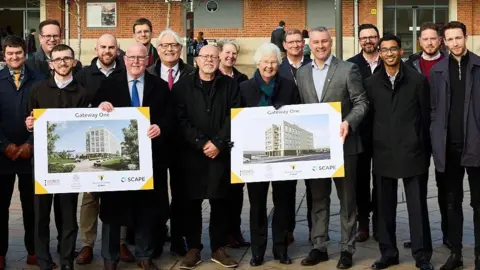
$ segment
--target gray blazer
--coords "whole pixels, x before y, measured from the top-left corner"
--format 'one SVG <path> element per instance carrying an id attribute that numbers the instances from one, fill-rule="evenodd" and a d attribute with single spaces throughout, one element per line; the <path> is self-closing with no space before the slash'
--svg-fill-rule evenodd
<path id="1" fill-rule="evenodd" d="M 355 64 L 337 59 L 336 57 L 332 57 L 331 65 L 328 70 L 326 79 L 321 97 L 319 98 L 315 89 L 312 72 L 312 66 L 313 62 L 300 68 L 296 73 L 296 77 L 300 94 L 301 100 L 303 104 L 313 103 L 334 102 L 341 102 L 342 110 L 342 119 L 348 121 L 350 128 L 349 134 L 346 139 L 344 146 L 344 155 L 353 155 L 363 152 L 363 147 L 358 132 L 356 132 L 357 128 L 368 112 L 369 102 L 363 86 L 362 78 L 358 68 Z"/>

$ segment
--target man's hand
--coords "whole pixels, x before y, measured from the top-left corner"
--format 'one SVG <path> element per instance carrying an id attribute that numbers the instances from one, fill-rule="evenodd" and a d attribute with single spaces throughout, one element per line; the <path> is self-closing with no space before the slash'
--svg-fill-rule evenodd
<path id="1" fill-rule="evenodd" d="M 110 102 L 102 102 L 99 106 L 98 108 L 102 110 L 103 111 L 109 112 L 113 111 L 114 107 L 113 106 Z"/>
<path id="2" fill-rule="evenodd" d="M 16 145 L 12 143 L 8 145 L 4 152 L 6 156 L 10 159 L 14 161 L 18 159 L 21 154 L 23 150 L 16 146 Z"/>
<path id="3" fill-rule="evenodd" d="M 158 125 L 155 124 L 148 127 L 147 134 L 148 138 L 152 139 L 158 137 L 161 133 L 161 131 Z"/>
<path id="4" fill-rule="evenodd" d="M 340 126 L 340 136 L 342 139 L 342 144 L 344 144 L 349 131 L 349 123 L 347 121 L 343 121 L 341 125 Z"/>
<path id="5" fill-rule="evenodd" d="M 28 131 L 29 129 L 29 131 L 33 130 L 34 124 L 35 119 L 33 115 L 33 110 L 30 115 L 30 116 L 27 117 L 25 123 Z"/>
<path id="6" fill-rule="evenodd" d="M 216 158 L 216 157 L 219 153 L 219 151 L 217 147 L 210 141 L 208 141 L 204 146 L 203 148 L 204 154 L 208 157 L 212 159 Z"/>
<path id="7" fill-rule="evenodd" d="M 24 143 L 19 147 L 20 153 L 21 151 L 20 158 L 23 159 L 30 159 L 33 155 L 33 147 L 32 145 L 28 143 Z"/>

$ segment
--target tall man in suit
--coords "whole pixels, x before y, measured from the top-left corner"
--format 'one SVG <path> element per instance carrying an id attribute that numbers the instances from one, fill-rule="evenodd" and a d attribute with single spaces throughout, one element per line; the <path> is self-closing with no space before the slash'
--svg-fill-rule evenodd
<path id="1" fill-rule="evenodd" d="M 343 121 L 340 126 L 340 134 L 344 143 L 344 155 L 345 177 L 334 179 L 341 207 L 340 211 L 342 231 L 341 244 L 341 256 L 336 268 L 347 269 L 353 265 L 352 256 L 355 250 L 356 205 L 355 190 L 357 155 L 363 150 L 360 138 L 356 131 L 367 112 L 369 103 L 363 86 L 362 79 L 358 68 L 355 64 L 337 59 L 331 55 L 332 39 L 327 27 L 317 27 L 312 30 L 310 36 L 310 46 L 314 55 L 314 60 L 311 65 L 307 65 L 299 69 L 296 76 L 301 98 L 303 103 L 336 102 L 342 102 L 342 115 Z M 311 266 L 328 260 L 327 246 L 328 234 L 331 185 L 331 178 L 317 179 L 311 181 L 312 205 L 312 228 L 311 239 L 313 247 L 308 256 L 302 261 L 302 265 Z"/>

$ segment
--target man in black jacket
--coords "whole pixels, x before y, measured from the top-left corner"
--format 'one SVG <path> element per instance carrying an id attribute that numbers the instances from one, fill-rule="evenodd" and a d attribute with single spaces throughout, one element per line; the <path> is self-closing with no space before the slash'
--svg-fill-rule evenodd
<path id="1" fill-rule="evenodd" d="M 429 135 L 430 117 L 430 103 L 428 82 L 424 76 L 405 66 L 401 60 L 403 52 L 400 39 L 396 36 L 386 35 L 379 41 L 380 53 L 383 63 L 380 71 L 374 74 L 365 81 L 365 86 L 370 102 L 373 115 L 373 168 L 377 187 L 378 215 L 378 230 L 377 235 L 381 254 L 381 258 L 372 265 L 372 269 L 384 269 L 399 263 L 399 252 L 397 247 L 395 231 L 397 201 L 398 179 L 402 178 L 406 195 L 412 244 L 412 254 L 416 262 L 416 266 L 422 270 L 434 270 L 433 266 L 430 262 L 432 254 L 432 246 L 427 203 L 427 183 L 431 148 Z"/>
<path id="2" fill-rule="evenodd" d="M 373 119 L 370 111 L 364 119 L 359 127 L 359 131 L 364 149 L 359 155 L 358 160 L 356 190 L 357 216 L 358 225 L 356 239 L 357 243 L 367 241 L 370 236 L 369 231 L 369 224 L 370 212 L 373 212 L 372 219 L 373 236 L 376 240 L 376 200 L 375 191 L 376 184 L 373 180 L 373 190 L 370 189 L 370 181 L 372 173 L 371 164 L 373 154 L 372 143 L 372 123 Z M 363 82 L 377 71 L 382 65 L 378 50 L 379 32 L 376 26 L 371 24 L 361 24 L 358 29 L 359 40 L 362 51 L 348 60 L 348 61 L 356 64 L 359 68 Z"/>
<path id="3" fill-rule="evenodd" d="M 229 268 L 235 267 L 239 264 L 229 256 L 224 248 L 227 243 L 228 225 L 225 221 L 229 206 L 227 198 L 230 182 L 230 118 L 230 109 L 239 106 L 240 99 L 237 84 L 233 78 L 223 75 L 218 71 L 219 61 L 219 52 L 216 46 L 206 45 L 200 51 L 197 61 L 198 69 L 177 83 L 172 91 L 176 101 L 178 129 L 182 147 L 176 150 L 181 154 L 183 169 L 186 173 L 185 191 L 187 200 L 188 212 L 183 214 L 189 217 L 186 239 L 189 251 L 179 267 L 183 269 L 192 269 L 202 261 L 200 253 L 203 247 L 201 243 L 202 227 L 202 203 L 205 199 L 209 199 L 211 209 L 210 226 L 210 244 L 212 251 L 212 261 Z"/>
<path id="4" fill-rule="evenodd" d="M 74 51 L 68 45 L 60 44 L 52 48 L 50 55 L 51 60 L 50 67 L 55 71 L 54 75 L 34 85 L 27 107 L 27 112 L 29 115 L 33 113 L 33 109 L 46 108 L 84 108 L 88 106 L 85 89 L 77 83 L 72 74 L 73 67 L 77 64 L 74 58 Z M 60 240 L 60 261 L 62 270 L 68 270 L 73 269 L 75 247 L 78 229 L 76 213 L 77 211 L 78 193 L 55 194 L 59 201 L 59 209 L 61 216 L 62 232 Z M 50 194 L 43 194 L 41 195 L 35 195 L 34 201 L 35 205 L 35 248 L 37 257 L 41 270 L 49 270 L 55 267 L 50 252 L 50 216 L 53 196 Z M 33 117 L 29 116 L 26 121 L 27 128 L 32 131 L 33 125 Z"/>
<path id="5" fill-rule="evenodd" d="M 284 47 L 283 48 L 283 43 L 285 36 L 285 30 L 284 30 L 286 25 L 284 21 L 280 21 L 276 29 L 272 31 L 271 35 L 271 39 L 270 42 L 278 46 L 283 55 L 286 51 Z"/>

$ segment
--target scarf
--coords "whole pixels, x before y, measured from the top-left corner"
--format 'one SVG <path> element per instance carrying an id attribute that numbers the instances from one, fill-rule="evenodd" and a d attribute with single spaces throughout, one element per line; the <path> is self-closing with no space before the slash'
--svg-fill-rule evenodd
<path id="1" fill-rule="evenodd" d="M 275 87 L 276 79 L 275 77 L 268 83 L 265 82 L 261 76 L 259 70 L 257 69 L 254 75 L 255 81 L 257 85 L 258 85 L 261 92 L 261 97 L 258 106 L 271 106 L 272 104 L 272 99 Z"/>

